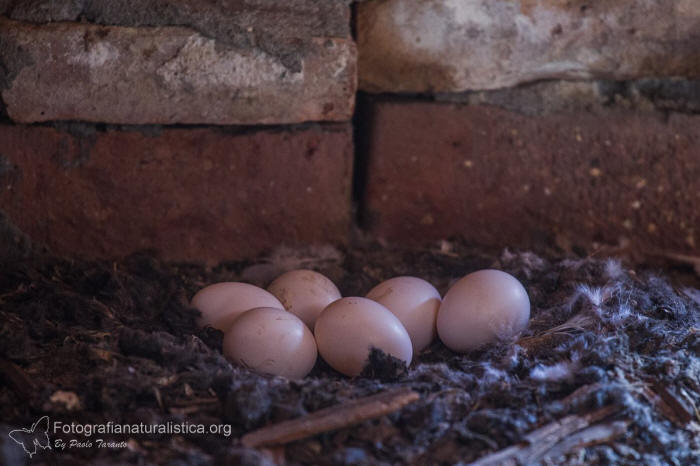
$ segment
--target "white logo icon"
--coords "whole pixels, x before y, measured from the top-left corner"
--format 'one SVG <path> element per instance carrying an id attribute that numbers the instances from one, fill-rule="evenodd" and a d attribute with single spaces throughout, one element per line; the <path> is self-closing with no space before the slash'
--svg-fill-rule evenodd
<path id="1" fill-rule="evenodd" d="M 48 416 L 42 416 L 37 422 L 32 425 L 30 429 L 17 429 L 9 432 L 9 436 L 12 440 L 21 445 L 24 450 L 31 458 L 37 451 L 37 447 L 44 449 L 51 449 L 50 442 L 48 435 L 49 425 L 49 420 Z"/>

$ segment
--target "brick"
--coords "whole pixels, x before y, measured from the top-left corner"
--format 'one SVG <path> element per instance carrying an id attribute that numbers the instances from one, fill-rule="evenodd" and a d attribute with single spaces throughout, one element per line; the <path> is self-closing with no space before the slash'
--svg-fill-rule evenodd
<path id="1" fill-rule="evenodd" d="M 124 124 L 266 124 L 348 120 L 352 115 L 356 85 L 356 52 L 351 38 L 330 36 L 272 37 L 262 44 L 247 43 L 238 36 L 220 40 L 188 27 L 173 26 L 151 27 L 107 26 L 67 22 L 38 25 L 0 18 L 0 62 L 5 73 L 0 78 L 0 87 L 9 117 L 18 122 L 38 122 L 54 120 L 75 120 Z M 258 26 L 252 18 L 250 28 Z M 268 41 L 281 40 L 280 45 Z"/>
<path id="2" fill-rule="evenodd" d="M 281 58 L 286 55 L 293 59 L 301 44 L 313 37 L 327 37 L 350 38 L 350 11 L 346 0 L 317 1 L 313 0 L 139 0 L 53 0 L 49 2 L 42 0 L 0 1 L 0 14 L 14 20 L 37 23 L 64 22 L 85 22 L 102 25 L 141 27 L 164 26 L 186 26 L 218 41 L 243 47 L 255 46 Z"/>
<path id="3" fill-rule="evenodd" d="M 120 257 L 142 249 L 156 249 L 165 259 L 206 262 L 247 258 L 282 245 L 315 244 L 342 244 L 347 241 L 350 218 L 352 153 L 351 129 L 346 123 L 293 129 L 236 132 L 230 129 L 96 130 L 94 126 L 70 126 L 67 130 L 50 127 L 0 125 L 0 208 L 15 225 L 35 242 L 46 245 L 59 255 L 98 258 Z"/>
<path id="4" fill-rule="evenodd" d="M 369 92 L 452 92 L 501 88 L 544 79 L 603 79 L 622 80 L 646 77 L 683 76 L 691 78 L 700 76 L 700 3 L 693 0 L 652 0 L 641 3 L 634 0 L 587 1 L 535 0 L 514 1 L 510 0 L 386 0 L 362 3 L 358 6 L 357 23 L 360 87 Z"/>
<path id="5" fill-rule="evenodd" d="M 700 249 L 700 143 L 700 116 L 605 107 L 593 112 L 582 110 L 526 115 L 494 106 L 409 101 L 397 102 L 379 100 L 369 105 L 369 137 L 367 141 L 368 173 L 364 212 L 368 229 L 386 240 L 404 244 L 419 244 L 443 238 L 461 237 L 474 244 L 489 247 L 541 248 L 557 244 L 565 248 L 577 246 L 589 251 L 602 244 L 627 245 L 637 251 L 693 253 Z"/>

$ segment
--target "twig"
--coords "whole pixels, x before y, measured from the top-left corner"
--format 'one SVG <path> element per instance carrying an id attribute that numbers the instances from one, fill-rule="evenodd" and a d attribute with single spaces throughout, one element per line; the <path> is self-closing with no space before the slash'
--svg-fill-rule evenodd
<path id="1" fill-rule="evenodd" d="M 398 389 L 354 400 L 347 403 L 323 409 L 297 419 L 286 421 L 259 429 L 243 436 L 241 440 L 243 445 L 250 448 L 264 446 L 284 444 L 321 433 L 339 429 L 388 414 L 396 411 L 420 398 L 419 394 L 409 389 Z"/>
<path id="2" fill-rule="evenodd" d="M 680 254 L 670 253 L 662 253 L 656 254 L 673 261 L 693 266 L 694 270 L 697 275 L 700 275 L 700 257 Z"/>
<path id="3" fill-rule="evenodd" d="M 700 411 L 691 397 L 685 389 L 681 388 L 680 391 L 681 395 L 692 408 L 693 411 L 698 422 L 699 424 L 700 422 Z"/>
<path id="4" fill-rule="evenodd" d="M 153 389 L 156 400 L 161 410 L 161 411 L 165 411 L 164 405 L 161 392 L 160 392 L 159 388 L 154 386 Z"/>
<path id="5" fill-rule="evenodd" d="M 683 425 L 687 424 L 694 418 L 694 413 L 689 406 L 687 406 L 677 394 L 667 386 L 657 382 L 653 386 L 655 392 L 659 394 L 664 401 L 676 414 Z"/>
<path id="6" fill-rule="evenodd" d="M 646 385 L 641 388 L 641 393 L 644 398 L 665 417 L 677 425 L 680 425 L 681 423 L 677 416 L 671 407 L 666 404 L 661 397 L 647 386 Z"/>
<path id="7" fill-rule="evenodd" d="M 529 464 L 538 458 L 542 458 L 560 442 L 576 432 L 580 431 L 597 422 L 610 416 L 619 410 L 618 406 L 611 405 L 584 415 L 570 415 L 539 428 L 526 435 L 523 442 L 506 448 L 481 458 L 470 465 L 475 466 Z"/>
<path id="8" fill-rule="evenodd" d="M 653 390 L 648 386 L 644 386 L 641 393 L 661 414 L 679 427 L 683 427 L 689 423 L 693 418 L 693 413 L 671 392 L 665 387 L 659 384 L 654 384 Z"/>
<path id="9" fill-rule="evenodd" d="M 617 421 L 607 424 L 599 424 L 592 426 L 574 434 L 558 443 L 541 457 L 535 458 L 530 458 L 530 461 L 536 462 L 546 458 L 554 460 L 572 452 L 591 446 L 609 442 L 624 434 L 627 430 L 630 421 Z"/>
<path id="10" fill-rule="evenodd" d="M 601 389 L 601 384 L 597 383 L 586 385 L 580 387 L 560 401 L 567 407 L 571 407 L 572 404 L 586 398 L 590 395 Z"/>

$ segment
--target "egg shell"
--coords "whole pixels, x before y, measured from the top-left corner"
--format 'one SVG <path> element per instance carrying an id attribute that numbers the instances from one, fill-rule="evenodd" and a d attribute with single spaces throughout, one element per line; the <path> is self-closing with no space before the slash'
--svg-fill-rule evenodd
<path id="1" fill-rule="evenodd" d="M 280 300 L 286 310 L 298 316 L 309 328 L 313 329 L 318 315 L 331 303 L 341 298 L 341 294 L 336 286 L 330 279 L 319 273 L 311 270 L 300 269 L 287 272 L 278 277 L 266 289 Z"/>
<path id="2" fill-rule="evenodd" d="M 381 304 L 391 311 L 402 323 L 406 329 L 412 341 L 414 355 L 429 346 L 436 336 L 436 324 L 437 314 L 441 301 L 440 294 L 428 281 L 415 277 L 403 276 L 389 279 L 376 286 L 368 293 L 366 297 Z"/>
<path id="3" fill-rule="evenodd" d="M 498 340 L 511 338 L 523 330 L 527 325 L 530 314 L 530 303 L 528 295 L 522 284 L 510 274 L 498 270 L 486 269 L 469 274 L 458 281 L 450 288 L 444 297 L 438 312 L 437 329 L 439 337 L 446 346 L 456 352 L 464 352 L 476 349 Z"/>
<path id="4" fill-rule="evenodd" d="M 259 373 L 282 376 L 292 379 L 300 379 L 307 375 L 314 367 L 317 357 L 317 348 L 312 333 L 300 319 L 285 310 L 264 307 L 248 310 L 239 316 L 225 334 L 223 342 L 223 353 L 229 360 Z"/>
<path id="5" fill-rule="evenodd" d="M 198 321 L 199 326 L 210 326 L 225 332 L 239 315 L 248 310 L 260 307 L 268 307 L 280 309 L 284 309 L 284 307 L 275 296 L 263 289 L 246 283 L 234 282 L 221 282 L 202 288 L 192 299 L 191 306 L 199 310 L 202 314 Z"/>
<path id="6" fill-rule="evenodd" d="M 315 336 L 320 355 L 331 367 L 348 376 L 356 376 L 361 373 L 367 361 L 371 348 L 376 348 L 405 362 L 408 367 L 412 358 L 412 343 L 406 330 L 398 318 L 382 305 L 369 299 L 360 297 L 348 297 L 332 302 L 319 316 L 315 325 Z"/>

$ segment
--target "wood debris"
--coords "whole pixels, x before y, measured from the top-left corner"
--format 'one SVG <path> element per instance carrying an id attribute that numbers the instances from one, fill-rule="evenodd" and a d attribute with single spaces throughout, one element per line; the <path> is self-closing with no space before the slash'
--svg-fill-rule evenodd
<path id="1" fill-rule="evenodd" d="M 700 277 L 700 257 L 673 253 L 660 253 L 661 256 L 676 262 L 692 266 L 696 274 Z"/>
<path id="2" fill-rule="evenodd" d="M 583 415 L 570 415 L 539 428 L 526 435 L 520 444 L 514 445 L 488 455 L 472 463 L 471 466 L 509 465 L 528 464 L 538 461 L 546 457 L 560 456 L 576 449 L 610 440 L 620 435 L 625 429 L 620 430 L 621 425 L 614 423 L 603 426 L 593 426 L 599 428 L 592 430 L 588 427 L 610 416 L 619 411 L 619 407 L 611 405 Z"/>
<path id="3" fill-rule="evenodd" d="M 693 409 L 671 388 L 658 382 L 653 384 L 653 389 L 675 413 L 679 419 L 684 425 L 690 422 L 693 418 L 695 413 Z"/>
<path id="4" fill-rule="evenodd" d="M 601 389 L 601 383 L 596 383 L 592 384 L 586 385 L 580 387 L 560 401 L 567 407 L 571 407 L 575 403 L 587 398 L 592 394 Z"/>
<path id="5" fill-rule="evenodd" d="M 642 395 L 665 417 L 678 426 L 682 427 L 686 425 L 693 419 L 695 414 L 691 408 L 666 386 L 657 383 L 650 387 L 645 385 L 642 390 Z"/>
<path id="6" fill-rule="evenodd" d="M 627 430 L 630 422 L 622 420 L 604 424 L 597 424 L 575 433 L 559 442 L 544 455 L 538 458 L 532 458 L 533 461 L 539 461 L 546 458 L 557 459 L 569 453 L 591 446 L 603 443 L 607 443 L 623 435 Z"/>
<path id="7" fill-rule="evenodd" d="M 419 394 L 407 388 L 402 388 L 358 399 L 339 405 L 323 409 L 297 419 L 286 421 L 259 429 L 245 435 L 240 439 L 243 445 L 250 448 L 284 444 L 322 433 L 343 428 L 397 411 L 407 405 L 414 402 L 420 398 Z"/>

